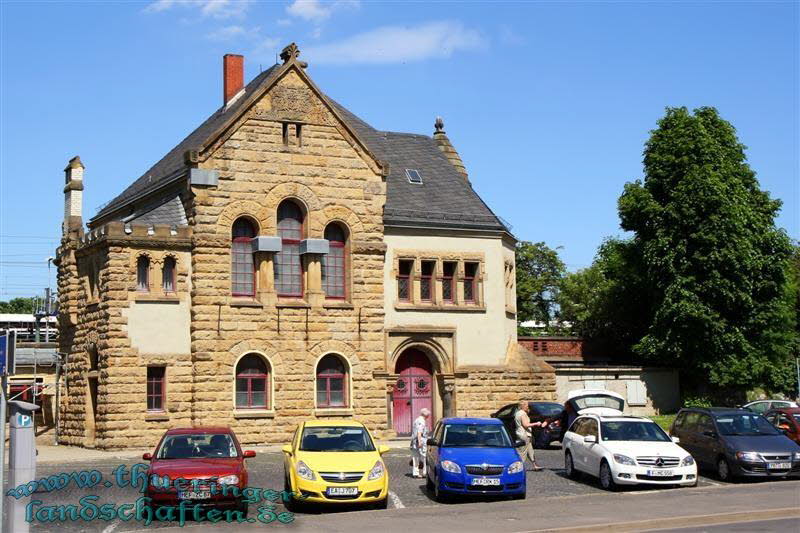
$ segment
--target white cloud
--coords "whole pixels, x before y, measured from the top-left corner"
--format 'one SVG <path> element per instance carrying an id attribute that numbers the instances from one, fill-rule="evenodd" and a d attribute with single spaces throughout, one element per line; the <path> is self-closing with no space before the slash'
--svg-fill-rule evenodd
<path id="1" fill-rule="evenodd" d="M 175 7 L 184 8 L 189 8 L 197 10 L 202 17 L 209 17 L 217 19 L 239 18 L 243 16 L 253 0 L 156 0 L 146 6 L 144 11 L 150 13 L 154 13 L 166 11 Z"/>
<path id="2" fill-rule="evenodd" d="M 329 18 L 334 11 L 343 8 L 357 8 L 361 5 L 359 0 L 341 0 L 323 3 L 319 0 L 295 0 L 286 8 L 286 12 L 291 16 L 302 18 L 302 19 L 319 23 Z"/>
<path id="3" fill-rule="evenodd" d="M 206 38 L 216 41 L 230 41 L 239 39 L 254 40 L 260 39 L 260 27 L 247 28 L 237 25 L 232 25 L 230 26 L 222 27 L 208 34 Z"/>
<path id="4" fill-rule="evenodd" d="M 292 24 L 292 20 L 287 18 L 282 18 L 284 19 L 279 19 L 276 21 L 277 25 L 282 26 L 288 26 Z"/>
<path id="5" fill-rule="evenodd" d="M 346 38 L 340 41 L 317 46 L 306 47 L 303 51 L 304 58 L 313 64 L 385 64 L 410 62 L 436 58 L 449 58 L 454 52 L 485 49 L 488 45 L 486 39 L 476 30 L 465 27 L 462 23 L 455 21 L 436 21 L 411 27 L 393 26 L 381 27 Z"/>

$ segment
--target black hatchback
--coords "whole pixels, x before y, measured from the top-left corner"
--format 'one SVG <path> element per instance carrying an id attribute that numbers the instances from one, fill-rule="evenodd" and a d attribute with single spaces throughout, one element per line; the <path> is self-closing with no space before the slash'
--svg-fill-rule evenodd
<path id="1" fill-rule="evenodd" d="M 529 408 L 529 417 L 532 422 L 541 422 L 546 420 L 549 425 L 545 428 L 537 427 L 533 429 L 533 446 L 539 448 L 545 448 L 553 441 L 561 441 L 567 428 L 565 406 L 559 403 L 553 402 L 537 402 L 528 402 Z M 510 435 L 514 436 L 516 432 L 516 425 L 514 417 L 519 404 L 515 403 L 503 407 L 491 415 L 494 418 L 500 419 L 504 424 Z"/>
<path id="2" fill-rule="evenodd" d="M 671 428 L 670 435 L 679 438 L 680 445 L 692 455 L 700 468 L 714 469 L 721 480 L 730 480 L 736 477 L 785 477 L 791 475 L 800 475 L 800 447 L 771 425 L 763 416 L 743 409 L 721 408 L 687 408 L 680 410 Z"/>

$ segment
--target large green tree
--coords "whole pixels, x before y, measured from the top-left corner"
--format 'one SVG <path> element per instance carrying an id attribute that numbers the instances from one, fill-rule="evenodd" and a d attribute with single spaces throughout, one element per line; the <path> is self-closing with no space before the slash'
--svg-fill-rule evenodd
<path id="1" fill-rule="evenodd" d="M 29 314 L 33 314 L 33 298 L 18 297 L 11 299 L 8 301 L 0 301 L 0 313 L 8 313 Z"/>
<path id="2" fill-rule="evenodd" d="M 742 389 L 780 381 L 797 337 L 787 305 L 787 270 L 792 248 L 787 235 L 775 226 L 774 219 L 782 204 L 760 188 L 754 172 L 746 162 L 745 148 L 738 140 L 734 128 L 712 108 L 704 107 L 690 112 L 685 108 L 669 108 L 648 141 L 644 153 L 644 180 L 627 184 L 618 204 L 623 229 L 633 232 L 632 252 L 641 265 L 648 292 L 647 329 L 632 350 L 645 359 L 677 366 L 699 386 L 709 382 L 712 386 Z"/>
<path id="3" fill-rule="evenodd" d="M 519 241 L 516 246 L 516 277 L 517 299 L 517 322 L 534 321 L 544 323 L 549 331 L 555 319 L 557 312 L 556 301 L 561 281 L 566 271 L 566 267 L 560 258 L 556 249 L 549 248 L 544 242 L 533 243 L 525 241 Z"/>

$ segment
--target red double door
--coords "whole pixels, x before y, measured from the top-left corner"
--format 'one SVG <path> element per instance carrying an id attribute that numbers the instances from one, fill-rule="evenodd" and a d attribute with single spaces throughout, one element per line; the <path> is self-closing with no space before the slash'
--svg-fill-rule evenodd
<path id="1" fill-rule="evenodd" d="M 418 417 L 421 409 L 426 408 L 432 412 L 433 403 L 432 399 L 433 379 L 431 364 L 427 356 L 419 350 L 408 349 L 398 359 L 395 371 L 399 376 L 394 386 L 393 399 L 393 424 L 395 432 L 400 436 L 410 436 L 414 419 Z M 430 431 L 433 421 L 433 415 L 426 422 Z"/>

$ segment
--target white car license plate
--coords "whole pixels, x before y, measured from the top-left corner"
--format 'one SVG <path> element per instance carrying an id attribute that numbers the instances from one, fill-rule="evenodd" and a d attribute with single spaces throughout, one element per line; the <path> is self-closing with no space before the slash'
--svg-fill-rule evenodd
<path id="1" fill-rule="evenodd" d="M 352 496 L 358 494 L 358 487 L 327 487 L 327 494 L 331 496 Z"/>
<path id="2" fill-rule="evenodd" d="M 188 500 L 193 500 L 210 499 L 210 491 L 179 491 L 178 494 L 179 499 Z"/>
<path id="3" fill-rule="evenodd" d="M 496 478 L 473 478 L 471 482 L 472 485 L 487 486 L 495 486 L 500 485 L 500 480 Z"/>
<path id="4" fill-rule="evenodd" d="M 783 470 L 787 470 L 791 468 L 791 463 L 785 462 L 781 462 L 783 463 L 768 463 L 768 469 Z"/>
<path id="5" fill-rule="evenodd" d="M 648 470 L 646 475 L 653 477 L 669 477 L 673 476 L 673 470 Z"/>

